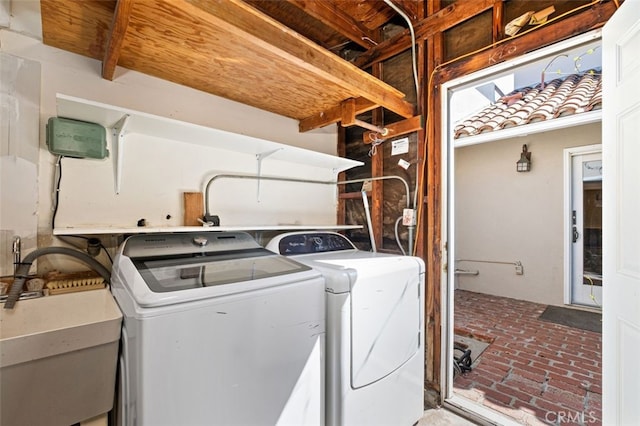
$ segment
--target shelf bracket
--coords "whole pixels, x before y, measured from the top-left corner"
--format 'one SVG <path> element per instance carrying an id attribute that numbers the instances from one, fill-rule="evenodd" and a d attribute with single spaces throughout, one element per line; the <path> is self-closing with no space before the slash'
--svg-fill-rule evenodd
<path id="1" fill-rule="evenodd" d="M 114 169 L 115 193 L 120 194 L 122 172 L 124 156 L 124 140 L 127 126 L 130 119 L 130 114 L 126 114 L 111 128 L 114 144 L 114 149 L 115 153 L 114 158 Z"/>
<path id="2" fill-rule="evenodd" d="M 256 154 L 257 168 L 257 174 L 258 178 L 257 183 L 257 192 L 256 197 L 259 204 L 260 198 L 261 178 L 260 180 L 261 173 L 262 161 L 266 158 L 284 149 L 285 148 L 277 148 L 277 149 L 266 151 L 262 153 Z"/>

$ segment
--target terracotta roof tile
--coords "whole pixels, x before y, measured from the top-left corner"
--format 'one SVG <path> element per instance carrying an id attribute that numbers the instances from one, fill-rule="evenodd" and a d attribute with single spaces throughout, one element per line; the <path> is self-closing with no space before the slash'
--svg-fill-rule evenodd
<path id="1" fill-rule="evenodd" d="M 602 107 L 602 87 L 600 69 L 581 74 L 573 74 L 563 78 L 558 78 L 544 84 L 531 87 L 520 88 L 502 97 L 495 103 L 457 124 L 453 131 L 455 139 L 527 124 L 590 111 Z"/>

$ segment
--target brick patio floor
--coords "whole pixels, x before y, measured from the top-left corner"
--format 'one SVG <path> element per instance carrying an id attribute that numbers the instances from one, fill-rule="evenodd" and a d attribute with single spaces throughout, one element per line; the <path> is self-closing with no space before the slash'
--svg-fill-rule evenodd
<path id="1" fill-rule="evenodd" d="M 523 424 L 532 425 L 601 425 L 602 366 L 601 361 L 601 334 L 538 320 L 546 305 L 461 290 L 455 290 L 455 329 L 457 334 L 468 336 L 491 343 L 479 357 L 473 370 L 457 377 L 454 381 L 454 393 L 490 408 Z"/>

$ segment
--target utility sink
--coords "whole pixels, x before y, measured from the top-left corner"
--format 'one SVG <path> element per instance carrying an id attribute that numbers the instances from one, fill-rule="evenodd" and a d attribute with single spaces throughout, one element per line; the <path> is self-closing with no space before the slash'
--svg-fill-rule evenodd
<path id="1" fill-rule="evenodd" d="M 0 425 L 71 425 L 109 411 L 113 407 L 118 350 L 121 328 L 122 315 L 110 292 L 106 288 L 18 301 L 12 310 L 0 308 Z"/>

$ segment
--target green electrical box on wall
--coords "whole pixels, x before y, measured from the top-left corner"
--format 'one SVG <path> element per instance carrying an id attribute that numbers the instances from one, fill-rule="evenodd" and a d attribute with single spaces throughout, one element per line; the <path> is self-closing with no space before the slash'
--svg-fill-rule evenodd
<path id="1" fill-rule="evenodd" d="M 105 159 L 108 155 L 106 136 L 106 130 L 102 125 L 72 119 L 57 117 L 51 117 L 48 121 L 46 131 L 46 141 L 49 151 L 54 154 L 67 157 L 82 158 Z"/>

